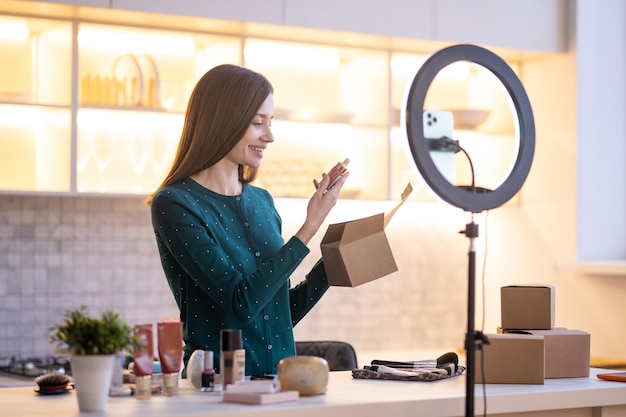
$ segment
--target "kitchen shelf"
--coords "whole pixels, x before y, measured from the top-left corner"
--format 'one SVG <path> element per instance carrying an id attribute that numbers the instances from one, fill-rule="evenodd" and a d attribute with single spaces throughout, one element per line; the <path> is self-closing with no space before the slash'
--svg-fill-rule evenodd
<path id="1" fill-rule="evenodd" d="M 153 112 L 158 113 L 179 114 L 183 114 L 183 112 L 170 111 L 164 108 L 160 108 L 137 106 L 119 106 L 111 105 L 81 104 L 80 109 L 102 110 L 111 111 L 136 112 Z"/>
<path id="2" fill-rule="evenodd" d="M 599 260 L 597 261 L 559 261 L 556 266 L 556 267 L 559 272 L 572 273 L 579 275 L 604 276 L 619 276 L 626 277 L 626 260 L 620 261 L 609 261 Z"/>

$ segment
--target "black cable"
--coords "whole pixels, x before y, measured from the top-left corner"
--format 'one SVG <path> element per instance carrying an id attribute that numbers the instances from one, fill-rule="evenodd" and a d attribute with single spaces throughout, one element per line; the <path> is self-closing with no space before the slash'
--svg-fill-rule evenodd
<path id="1" fill-rule="evenodd" d="M 469 164 L 471 173 L 471 191 L 474 192 L 476 191 L 475 182 L 475 176 L 473 164 L 471 159 L 469 155 L 465 150 L 465 149 L 459 146 L 460 149 L 465 155 Z"/>

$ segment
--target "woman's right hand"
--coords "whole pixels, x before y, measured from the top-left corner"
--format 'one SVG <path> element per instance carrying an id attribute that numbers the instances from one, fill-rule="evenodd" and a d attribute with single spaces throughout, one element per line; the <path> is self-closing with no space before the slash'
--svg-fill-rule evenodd
<path id="1" fill-rule="evenodd" d="M 349 176 L 349 172 L 346 172 L 331 188 L 327 190 L 330 180 L 330 176 L 323 174 L 322 181 L 313 180 L 316 191 L 310 199 L 307 208 L 307 214 L 305 222 L 295 236 L 299 238 L 306 245 L 317 232 L 325 220 L 330 211 L 334 206 L 339 198 L 339 194 L 345 182 Z"/>

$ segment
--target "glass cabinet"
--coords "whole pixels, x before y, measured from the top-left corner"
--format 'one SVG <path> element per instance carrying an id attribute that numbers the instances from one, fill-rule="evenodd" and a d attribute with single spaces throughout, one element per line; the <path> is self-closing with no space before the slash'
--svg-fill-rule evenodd
<path id="1" fill-rule="evenodd" d="M 78 26 L 78 91 L 76 167 L 76 192 L 128 194 L 148 194 L 155 190 L 166 174 L 176 149 L 182 127 L 187 100 L 197 80 L 206 70 L 220 63 L 240 64 L 241 38 L 85 23 Z"/>
<path id="2" fill-rule="evenodd" d="M 253 39 L 246 39 L 244 51 L 245 66 L 265 74 L 274 86 L 275 117 L 273 128 L 275 139 L 265 156 L 258 182 L 277 196 L 308 196 L 314 192 L 312 181 L 328 171 L 338 162 L 350 157 L 350 181 L 342 191 L 344 197 L 371 199 L 385 198 L 387 194 L 388 148 L 388 56 L 387 52 L 332 46 Z"/>
<path id="3" fill-rule="evenodd" d="M 428 55 L 361 46 L 352 46 L 247 35 L 243 30 L 218 33 L 172 28 L 143 27 L 94 20 L 0 16 L 0 53 L 4 61 L 0 71 L 0 191 L 82 194 L 150 194 L 162 181 L 173 158 L 181 133 L 187 101 L 196 81 L 210 68 L 225 63 L 244 65 L 265 75 L 273 85 L 275 108 L 273 127 L 275 142 L 268 148 L 256 183 L 270 190 L 275 197 L 309 197 L 313 191 L 312 181 L 340 161 L 350 157 L 351 179 L 342 191 L 343 197 L 365 199 L 397 199 L 409 181 L 415 190 L 411 198 L 421 200 L 433 199 L 422 184 L 409 152 L 405 131 L 400 121 L 405 92 Z M 485 89 L 481 84 L 470 101 L 471 88 L 454 89 L 454 82 L 446 79 L 429 94 L 429 104 L 443 108 L 481 107 Z"/>
<path id="4" fill-rule="evenodd" d="M 3 62 L 0 69 L 0 190 L 68 191 L 70 187 L 71 111 L 72 56 L 71 52 L 72 24 L 68 22 L 31 18 L 0 16 L 0 53 Z"/>

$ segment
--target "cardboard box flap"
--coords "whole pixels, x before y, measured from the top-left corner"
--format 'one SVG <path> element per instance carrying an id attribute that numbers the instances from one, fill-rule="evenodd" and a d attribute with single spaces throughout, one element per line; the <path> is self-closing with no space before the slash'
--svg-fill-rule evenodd
<path id="1" fill-rule="evenodd" d="M 343 233 L 345 226 L 345 222 L 340 224 L 330 224 L 321 242 L 321 245 L 331 248 L 335 248 L 339 246 Z"/>
<path id="2" fill-rule="evenodd" d="M 341 244 L 345 245 L 357 240 L 366 238 L 371 235 L 375 234 L 382 230 L 384 217 L 385 216 L 381 213 L 369 217 L 337 224 L 333 224 L 329 225 L 327 231 L 320 244 L 329 247 L 337 247 Z"/>
<path id="3" fill-rule="evenodd" d="M 544 284 L 518 284 L 516 285 L 508 285 L 504 287 L 507 288 L 548 288 L 552 289 L 556 288 L 552 285 Z"/>
<path id="4" fill-rule="evenodd" d="M 346 245 L 358 240 L 363 239 L 371 235 L 382 232 L 383 226 L 384 215 L 380 213 L 375 215 L 355 221 L 350 221 L 343 224 L 344 228 L 343 233 L 340 239 L 342 244 Z"/>
<path id="5" fill-rule="evenodd" d="M 388 213 L 385 215 L 384 220 L 384 227 L 386 228 L 388 224 L 397 211 L 404 203 L 408 198 L 412 192 L 413 190 L 412 186 L 409 182 L 401 194 L 401 199 L 399 203 Z"/>

